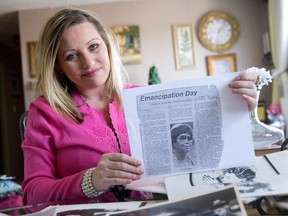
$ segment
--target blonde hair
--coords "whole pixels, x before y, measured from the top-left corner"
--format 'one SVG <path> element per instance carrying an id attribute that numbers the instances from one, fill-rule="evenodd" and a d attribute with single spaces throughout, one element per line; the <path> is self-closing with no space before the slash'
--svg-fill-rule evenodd
<path id="1" fill-rule="evenodd" d="M 85 22 L 89 22 L 95 25 L 95 27 L 105 43 L 106 44 L 110 61 L 110 73 L 105 83 L 104 92 L 103 90 L 104 96 L 110 102 L 115 99 L 121 107 L 122 103 L 121 96 L 121 91 L 123 88 L 123 83 L 128 76 L 120 59 L 118 45 L 114 35 L 109 28 L 104 25 L 100 20 L 90 13 L 81 9 L 67 8 L 69 9 L 62 9 L 49 18 L 41 33 L 37 46 L 36 63 L 36 69 L 38 74 L 37 81 L 36 90 L 38 94 L 45 97 L 53 109 L 68 119 L 72 119 L 81 124 L 85 117 L 79 111 L 70 94 L 75 88 L 74 84 L 68 81 L 68 78 L 59 71 L 59 67 L 57 63 L 57 54 L 61 38 L 65 30 L 74 25 L 80 24 Z"/>

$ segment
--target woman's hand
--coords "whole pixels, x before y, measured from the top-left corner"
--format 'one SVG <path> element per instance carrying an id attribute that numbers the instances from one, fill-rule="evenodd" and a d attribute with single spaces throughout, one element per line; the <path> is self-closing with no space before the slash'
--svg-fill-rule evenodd
<path id="1" fill-rule="evenodd" d="M 103 155 L 97 166 L 92 173 L 92 183 L 94 187 L 97 191 L 101 191 L 106 190 L 111 186 L 116 185 L 125 185 L 130 183 L 134 180 L 140 179 L 144 171 L 139 160 L 127 155 L 119 153 L 109 153 Z"/>
<path id="2" fill-rule="evenodd" d="M 229 87 L 231 88 L 233 93 L 241 95 L 244 100 L 247 101 L 249 110 L 250 112 L 254 110 L 258 103 L 257 98 L 257 92 L 255 83 L 257 83 L 258 79 L 257 75 L 254 73 L 248 73 L 244 71 L 237 77 L 233 81 L 229 83 Z"/>

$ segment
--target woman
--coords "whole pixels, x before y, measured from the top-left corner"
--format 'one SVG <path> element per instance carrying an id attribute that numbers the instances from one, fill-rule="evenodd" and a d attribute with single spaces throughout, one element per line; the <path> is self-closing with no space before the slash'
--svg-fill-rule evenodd
<path id="1" fill-rule="evenodd" d="M 24 201 L 27 204 L 97 196 L 115 185 L 125 185 L 142 176 L 143 170 L 140 161 L 131 156 L 127 131 L 120 93 L 122 89 L 136 87 L 124 83 L 124 68 L 120 60 L 115 40 L 108 28 L 96 18 L 86 11 L 75 9 L 63 9 L 49 19 L 43 29 L 38 42 L 36 66 L 39 76 L 37 80 L 37 90 L 39 97 L 30 104 L 27 126 L 23 143 L 25 179 L 23 183 Z M 254 74 L 243 73 L 233 82 L 229 84 L 234 92 L 243 96 L 251 110 L 256 106 L 256 91 L 254 83 L 256 79 Z"/>

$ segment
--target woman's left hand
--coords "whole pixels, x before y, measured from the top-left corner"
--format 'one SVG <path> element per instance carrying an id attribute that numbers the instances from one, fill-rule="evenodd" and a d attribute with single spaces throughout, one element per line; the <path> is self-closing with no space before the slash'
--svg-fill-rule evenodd
<path id="1" fill-rule="evenodd" d="M 249 110 L 250 112 L 254 110 L 258 103 L 257 98 L 257 91 L 255 83 L 257 82 L 258 78 L 256 74 L 254 73 L 248 73 L 244 71 L 231 82 L 228 85 L 232 90 L 233 93 L 241 95 L 244 100 L 247 101 Z"/>

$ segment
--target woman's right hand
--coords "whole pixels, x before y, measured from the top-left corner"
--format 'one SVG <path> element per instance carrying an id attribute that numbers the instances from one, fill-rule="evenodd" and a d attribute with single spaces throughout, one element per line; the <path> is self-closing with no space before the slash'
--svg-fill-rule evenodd
<path id="1" fill-rule="evenodd" d="M 241 95 L 243 99 L 247 102 L 248 106 L 250 112 L 254 110 L 258 103 L 257 96 L 257 91 L 255 83 L 259 82 L 258 81 L 258 76 L 254 73 L 249 73 L 246 71 L 242 71 L 239 76 L 236 77 L 233 81 L 229 83 L 229 87 L 233 89 L 232 90 L 233 93 Z"/>
<path id="2" fill-rule="evenodd" d="M 144 173 L 141 162 L 135 158 L 131 157 L 131 156 L 119 153 L 107 153 L 102 156 L 97 166 L 92 173 L 92 183 L 94 188 L 98 191 L 103 191 L 108 189 L 114 185 L 125 185 L 130 183 L 134 180 L 140 179 L 142 174 Z"/>

